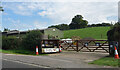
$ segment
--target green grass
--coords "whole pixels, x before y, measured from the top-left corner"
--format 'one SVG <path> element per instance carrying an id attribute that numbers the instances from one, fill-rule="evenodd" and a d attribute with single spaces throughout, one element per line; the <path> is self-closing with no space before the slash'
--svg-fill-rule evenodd
<path id="1" fill-rule="evenodd" d="M 90 64 L 102 65 L 107 66 L 120 67 L 120 59 L 116 59 L 112 57 L 106 57 L 99 59 L 89 63 Z"/>
<path id="2" fill-rule="evenodd" d="M 5 53 L 12 54 L 16 54 L 29 55 L 35 55 L 37 54 L 33 51 L 23 50 L 1 50 L 0 48 L 0 52 Z M 38 54 L 41 55 L 48 55 L 46 54 Z"/>
<path id="3" fill-rule="evenodd" d="M 64 31 L 64 38 L 71 38 L 73 36 L 80 36 L 82 38 L 90 37 L 96 39 L 107 39 L 107 31 L 110 30 L 110 27 L 91 27 L 87 28 L 79 29 L 72 30 L 68 30 Z M 101 36 L 102 33 L 102 38 Z"/>

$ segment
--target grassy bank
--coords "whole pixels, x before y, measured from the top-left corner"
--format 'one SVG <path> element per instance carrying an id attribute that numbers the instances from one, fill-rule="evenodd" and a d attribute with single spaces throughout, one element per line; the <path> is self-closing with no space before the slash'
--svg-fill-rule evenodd
<path id="1" fill-rule="evenodd" d="M 109 66 L 118 67 L 119 66 L 120 68 L 120 59 L 116 59 L 112 57 L 105 57 L 100 59 L 99 59 L 89 63 L 90 64 L 94 64 L 98 65 Z"/>
<path id="2" fill-rule="evenodd" d="M 109 27 L 91 27 L 87 28 L 79 29 L 72 30 L 68 30 L 64 31 L 64 38 L 71 38 L 73 36 L 80 36 L 82 38 L 91 37 L 95 39 L 107 39 L 107 31 L 111 28 Z"/>
<path id="3" fill-rule="evenodd" d="M 12 54 L 16 54 L 29 55 L 36 55 L 36 52 L 34 51 L 22 50 L 1 50 L 0 48 L 0 52 L 5 53 Z M 46 54 L 38 54 L 41 55 L 48 55 Z"/>

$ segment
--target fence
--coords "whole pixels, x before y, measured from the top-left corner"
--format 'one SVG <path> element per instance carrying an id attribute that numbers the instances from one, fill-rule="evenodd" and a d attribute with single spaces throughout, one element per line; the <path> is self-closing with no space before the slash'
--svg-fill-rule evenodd
<path id="1" fill-rule="evenodd" d="M 87 51 L 91 52 L 95 52 L 97 50 L 103 50 L 108 53 L 109 51 L 109 45 L 107 40 L 64 40 L 60 41 L 60 44 L 63 49 L 64 50 L 68 50 L 72 49 L 74 51 L 78 51 L 76 52 L 83 51 L 83 50 L 85 47 Z M 100 48 L 102 49 L 99 49 Z"/>

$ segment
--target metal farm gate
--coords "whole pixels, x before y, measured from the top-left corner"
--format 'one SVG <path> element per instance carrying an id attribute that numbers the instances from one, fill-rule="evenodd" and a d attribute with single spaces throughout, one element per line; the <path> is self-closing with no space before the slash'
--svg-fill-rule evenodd
<path id="1" fill-rule="evenodd" d="M 109 45 L 107 40 L 63 40 L 59 42 L 59 43 L 63 50 L 70 50 L 79 52 L 80 51 L 86 51 L 91 52 L 100 51 L 109 53 Z"/>

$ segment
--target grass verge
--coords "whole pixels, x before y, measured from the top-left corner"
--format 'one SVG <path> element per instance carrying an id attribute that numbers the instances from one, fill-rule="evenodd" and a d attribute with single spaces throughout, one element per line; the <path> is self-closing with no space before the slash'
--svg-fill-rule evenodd
<path id="1" fill-rule="evenodd" d="M 12 54 L 16 54 L 29 55 L 35 55 L 37 54 L 33 51 L 23 50 L 4 50 L 0 49 L 0 52 L 5 53 Z M 38 54 L 41 55 L 48 55 L 46 54 Z"/>
<path id="2" fill-rule="evenodd" d="M 116 59 L 113 57 L 106 57 L 99 59 L 89 63 L 90 64 L 102 65 L 107 66 L 120 67 L 120 59 Z"/>

